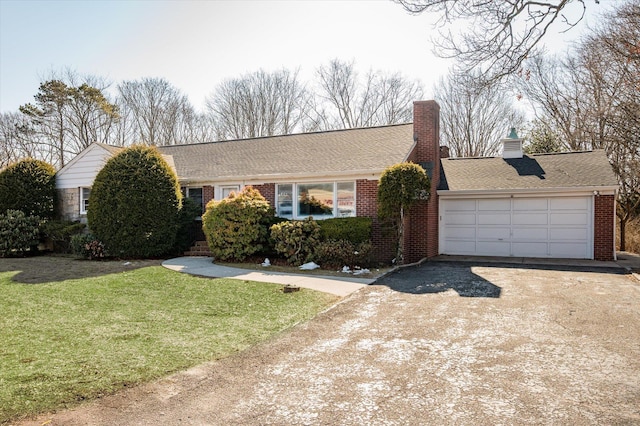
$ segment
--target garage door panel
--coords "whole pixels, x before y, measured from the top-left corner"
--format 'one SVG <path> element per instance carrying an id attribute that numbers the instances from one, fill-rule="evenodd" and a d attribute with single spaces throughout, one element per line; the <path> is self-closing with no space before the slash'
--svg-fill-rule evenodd
<path id="1" fill-rule="evenodd" d="M 590 257 L 586 250 L 584 243 L 566 243 L 554 242 L 550 244 L 549 250 L 552 257 L 565 258 L 578 258 L 582 259 Z"/>
<path id="2" fill-rule="evenodd" d="M 475 241 L 467 241 L 447 240 L 446 245 L 448 253 L 457 254 L 475 254 L 477 253 Z"/>
<path id="3" fill-rule="evenodd" d="M 476 211 L 476 204 L 475 200 L 447 200 L 446 207 L 445 211 L 447 212 L 452 211 L 450 212 L 459 211 Z"/>
<path id="4" fill-rule="evenodd" d="M 486 253 L 493 256 L 510 256 L 510 243 L 507 241 L 503 242 L 495 241 L 479 241 L 476 243 L 477 253 Z"/>
<path id="5" fill-rule="evenodd" d="M 459 225 L 475 225 L 476 221 L 476 217 L 475 213 L 468 213 L 464 214 L 460 213 L 453 213 L 445 215 L 445 224 L 454 226 Z"/>
<path id="6" fill-rule="evenodd" d="M 494 213 L 490 214 L 482 213 L 478 213 L 478 225 L 509 225 L 511 221 L 511 216 L 509 213 L 503 214 L 505 213 Z"/>
<path id="7" fill-rule="evenodd" d="M 534 257 L 548 257 L 548 246 L 547 242 L 513 242 L 511 247 L 513 256 Z"/>
<path id="8" fill-rule="evenodd" d="M 585 212 L 573 212 L 569 213 L 551 213 L 550 218 L 550 225 L 566 225 L 581 226 L 585 226 L 589 223 L 588 216 Z"/>
<path id="9" fill-rule="evenodd" d="M 579 242 L 584 242 L 588 241 L 589 235 L 587 228 L 552 228 L 550 232 L 550 241 L 567 241 L 569 240 Z"/>
<path id="10" fill-rule="evenodd" d="M 589 206 L 589 199 L 587 198 L 567 197 L 569 198 L 554 198 L 550 199 L 550 206 L 551 210 L 588 210 Z"/>
<path id="11" fill-rule="evenodd" d="M 511 198 L 484 199 L 443 200 L 441 205 L 442 219 L 442 252 L 448 254 L 460 254 L 497 256 L 546 257 L 569 258 L 593 258 L 593 204 L 590 197 L 563 197 Z"/>
<path id="12" fill-rule="evenodd" d="M 529 227 L 527 228 L 523 227 L 521 228 L 514 228 L 512 238 L 515 240 L 545 241 L 547 241 L 549 237 L 548 231 L 546 227 Z"/>
<path id="13" fill-rule="evenodd" d="M 546 212 L 534 213 L 524 213 L 526 212 L 518 213 L 514 212 L 513 217 L 513 225 L 548 225 L 548 215 Z"/>
<path id="14" fill-rule="evenodd" d="M 475 241 L 476 237 L 476 227 L 450 227 L 447 233 L 447 238 L 456 239 L 469 239 Z"/>
<path id="15" fill-rule="evenodd" d="M 510 199 L 479 199 L 478 202 L 478 211 L 505 211 L 510 212 L 511 206 Z"/>
<path id="16" fill-rule="evenodd" d="M 537 210 L 546 211 L 548 210 L 548 200 L 544 198 L 524 198 L 526 199 L 515 198 L 513 201 L 513 211 L 533 211 Z"/>
<path id="17" fill-rule="evenodd" d="M 477 234 L 479 239 L 488 240 L 486 239 L 503 240 L 509 240 L 511 232 L 510 228 L 493 227 L 489 228 L 484 226 L 483 228 L 479 228 Z"/>

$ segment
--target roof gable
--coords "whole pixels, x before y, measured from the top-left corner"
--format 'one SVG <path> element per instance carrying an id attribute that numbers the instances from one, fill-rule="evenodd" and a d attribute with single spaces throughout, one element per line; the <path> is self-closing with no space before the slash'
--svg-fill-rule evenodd
<path id="1" fill-rule="evenodd" d="M 611 187 L 617 186 L 617 181 L 604 151 L 600 150 L 551 154 L 538 154 L 526 155 L 521 158 L 506 159 L 499 157 L 471 158 L 454 158 L 442 159 L 443 178 L 438 190 L 461 191 L 473 190 L 477 191 L 488 190 L 533 189 Z"/>

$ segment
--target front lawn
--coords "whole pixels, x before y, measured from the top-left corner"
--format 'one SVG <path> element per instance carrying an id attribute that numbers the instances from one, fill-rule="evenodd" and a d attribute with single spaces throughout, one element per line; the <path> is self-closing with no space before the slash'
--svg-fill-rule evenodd
<path id="1" fill-rule="evenodd" d="M 337 300 L 335 296 L 303 289 L 293 293 L 283 293 L 280 285 L 225 279 L 206 279 L 170 271 L 160 266 L 126 265 L 122 262 L 93 262 L 41 257 L 30 259 L 0 259 L 0 409 L 0 423 L 45 411 L 69 406 L 211 360 L 228 356 L 309 318 Z"/>

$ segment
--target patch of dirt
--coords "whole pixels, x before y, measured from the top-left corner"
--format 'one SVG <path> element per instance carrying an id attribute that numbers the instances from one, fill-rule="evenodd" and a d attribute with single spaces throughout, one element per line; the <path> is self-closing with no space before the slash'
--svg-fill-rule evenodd
<path id="1" fill-rule="evenodd" d="M 79 259 L 69 256 L 45 255 L 36 257 L 18 258 L 0 258 L 0 272 L 19 271 L 13 278 L 14 282 L 29 284 L 36 284 L 99 276 L 127 271 L 144 267 L 161 265 L 162 260 L 112 260 L 92 261 Z"/>

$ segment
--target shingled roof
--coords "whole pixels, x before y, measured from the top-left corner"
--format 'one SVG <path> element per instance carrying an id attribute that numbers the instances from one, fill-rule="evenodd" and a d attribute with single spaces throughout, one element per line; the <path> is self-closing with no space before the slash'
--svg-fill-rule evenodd
<path id="1" fill-rule="evenodd" d="M 442 176 L 439 190 L 459 191 L 472 190 L 544 189 L 563 188 L 609 187 L 617 186 L 617 180 L 603 150 L 581 152 L 525 155 L 521 158 L 505 159 L 498 157 L 472 158 L 452 158 L 442 159 Z"/>
<path id="2" fill-rule="evenodd" d="M 172 156 L 178 176 L 184 181 L 202 181 L 229 178 L 257 178 L 271 176 L 334 174 L 356 173 L 360 172 L 379 173 L 389 166 L 399 162 L 405 161 L 414 144 L 412 124 L 404 124 L 378 127 L 299 134 L 207 143 L 167 146 L 158 147 L 163 154 Z"/>

